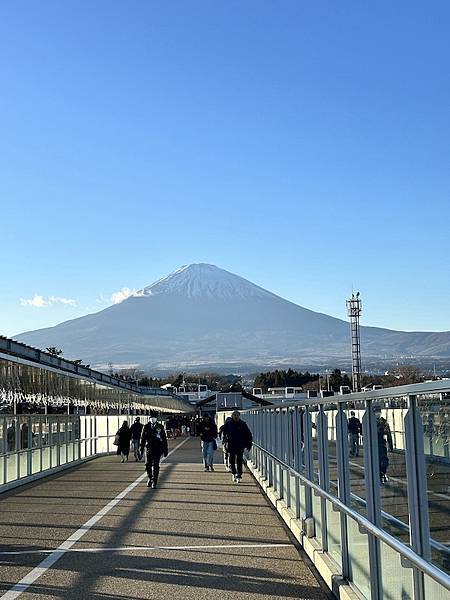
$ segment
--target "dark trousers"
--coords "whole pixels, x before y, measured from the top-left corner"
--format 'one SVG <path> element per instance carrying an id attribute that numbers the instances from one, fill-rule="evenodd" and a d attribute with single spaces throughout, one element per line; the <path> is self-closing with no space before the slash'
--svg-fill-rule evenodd
<path id="1" fill-rule="evenodd" d="M 229 448 L 229 464 L 233 475 L 237 475 L 238 477 L 242 477 L 243 463 L 243 458 L 244 448 Z"/>
<path id="2" fill-rule="evenodd" d="M 152 452 L 151 450 L 147 450 L 146 457 L 146 471 L 148 475 L 149 479 L 155 483 L 157 483 L 158 478 L 160 469 L 160 462 L 162 454 L 158 452 Z"/>

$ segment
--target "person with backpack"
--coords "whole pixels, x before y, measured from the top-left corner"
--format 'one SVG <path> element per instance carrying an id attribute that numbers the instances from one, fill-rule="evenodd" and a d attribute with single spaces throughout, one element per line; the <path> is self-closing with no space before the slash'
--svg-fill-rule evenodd
<path id="1" fill-rule="evenodd" d="M 146 469 L 148 477 L 147 486 L 156 489 L 160 470 L 160 462 L 163 455 L 166 457 L 168 454 L 168 446 L 166 433 L 163 425 L 158 422 L 158 414 L 155 410 L 150 412 L 150 422 L 143 427 L 140 445 L 140 451 L 142 456 L 146 449 Z"/>
<path id="2" fill-rule="evenodd" d="M 140 452 L 140 441 L 143 428 L 143 424 L 140 422 L 140 418 L 138 415 L 135 419 L 135 421 L 130 428 L 131 436 L 131 440 L 135 459 L 136 463 L 142 459 L 142 455 Z"/>
<path id="3" fill-rule="evenodd" d="M 231 420 L 224 425 L 223 436 L 227 445 L 229 454 L 229 459 L 233 482 L 240 483 L 242 479 L 243 463 L 243 455 L 246 448 L 249 452 L 252 446 L 252 434 L 246 423 L 240 417 L 240 412 L 236 409 L 232 414 Z"/>

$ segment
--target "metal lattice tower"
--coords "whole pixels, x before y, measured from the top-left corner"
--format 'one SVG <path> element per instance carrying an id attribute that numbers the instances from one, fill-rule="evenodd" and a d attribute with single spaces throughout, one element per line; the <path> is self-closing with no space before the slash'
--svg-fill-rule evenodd
<path id="1" fill-rule="evenodd" d="M 361 352 L 359 319 L 362 311 L 362 304 L 359 291 L 355 294 L 352 294 L 352 297 L 346 301 L 347 309 L 347 313 L 350 318 L 351 328 L 352 360 L 352 387 L 354 392 L 361 390 Z"/>

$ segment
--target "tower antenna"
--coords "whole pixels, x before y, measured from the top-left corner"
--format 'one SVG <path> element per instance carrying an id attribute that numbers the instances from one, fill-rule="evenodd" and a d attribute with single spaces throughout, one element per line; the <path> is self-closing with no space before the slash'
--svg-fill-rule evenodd
<path id="1" fill-rule="evenodd" d="M 360 332 L 360 326 L 359 321 L 362 310 L 362 304 L 359 291 L 355 295 L 353 292 L 350 299 L 346 301 L 347 313 L 350 318 L 351 330 L 352 371 L 352 386 L 353 392 L 358 392 L 361 388 L 361 355 Z"/>

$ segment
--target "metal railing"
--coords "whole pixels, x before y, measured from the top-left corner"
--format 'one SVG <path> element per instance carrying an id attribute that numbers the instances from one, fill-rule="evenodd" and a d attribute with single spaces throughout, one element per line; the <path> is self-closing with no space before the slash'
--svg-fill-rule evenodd
<path id="1" fill-rule="evenodd" d="M 69 406 L 88 407 L 94 408 L 96 412 L 112 410 L 146 410 L 155 409 L 167 412 L 192 412 L 192 406 L 182 398 L 159 388 L 141 388 L 131 383 L 122 381 L 42 352 L 0 337 L 0 413 L 21 411 L 16 409 L 17 405 L 36 408 L 28 412 L 40 412 L 39 408 L 50 405 L 57 406 L 66 406 L 69 413 Z M 10 348 L 10 354 L 2 352 L 2 343 Z M 27 358 L 27 348 L 34 359 Z M 55 364 L 50 364 L 54 358 Z"/>
<path id="2" fill-rule="evenodd" d="M 250 410 L 243 416 L 255 435 L 250 465 L 255 474 L 290 513 L 302 530 L 302 541 L 327 556 L 334 566 L 334 575 L 339 574 L 365 597 L 374 600 L 436 600 L 450 597 L 448 520 L 450 515 L 450 463 L 448 456 L 450 429 L 450 381 L 437 381 L 349 395 L 294 402 Z M 360 456 L 350 457 L 348 423 L 350 410 L 362 416 L 362 446 Z M 396 423 L 397 444 L 390 455 L 389 422 Z M 436 443 L 425 457 L 424 433 Z M 383 472 L 387 469 L 386 482 Z"/>
<path id="3" fill-rule="evenodd" d="M 84 459 L 108 453 L 116 450 L 113 441 L 116 433 L 123 421 L 127 419 L 127 415 L 88 415 L 84 416 L 70 415 L 0 415 L 0 492 L 7 489 L 72 465 Z M 141 422 L 145 424 L 150 417 L 141 414 Z M 129 422 L 134 416 L 128 416 Z"/>

